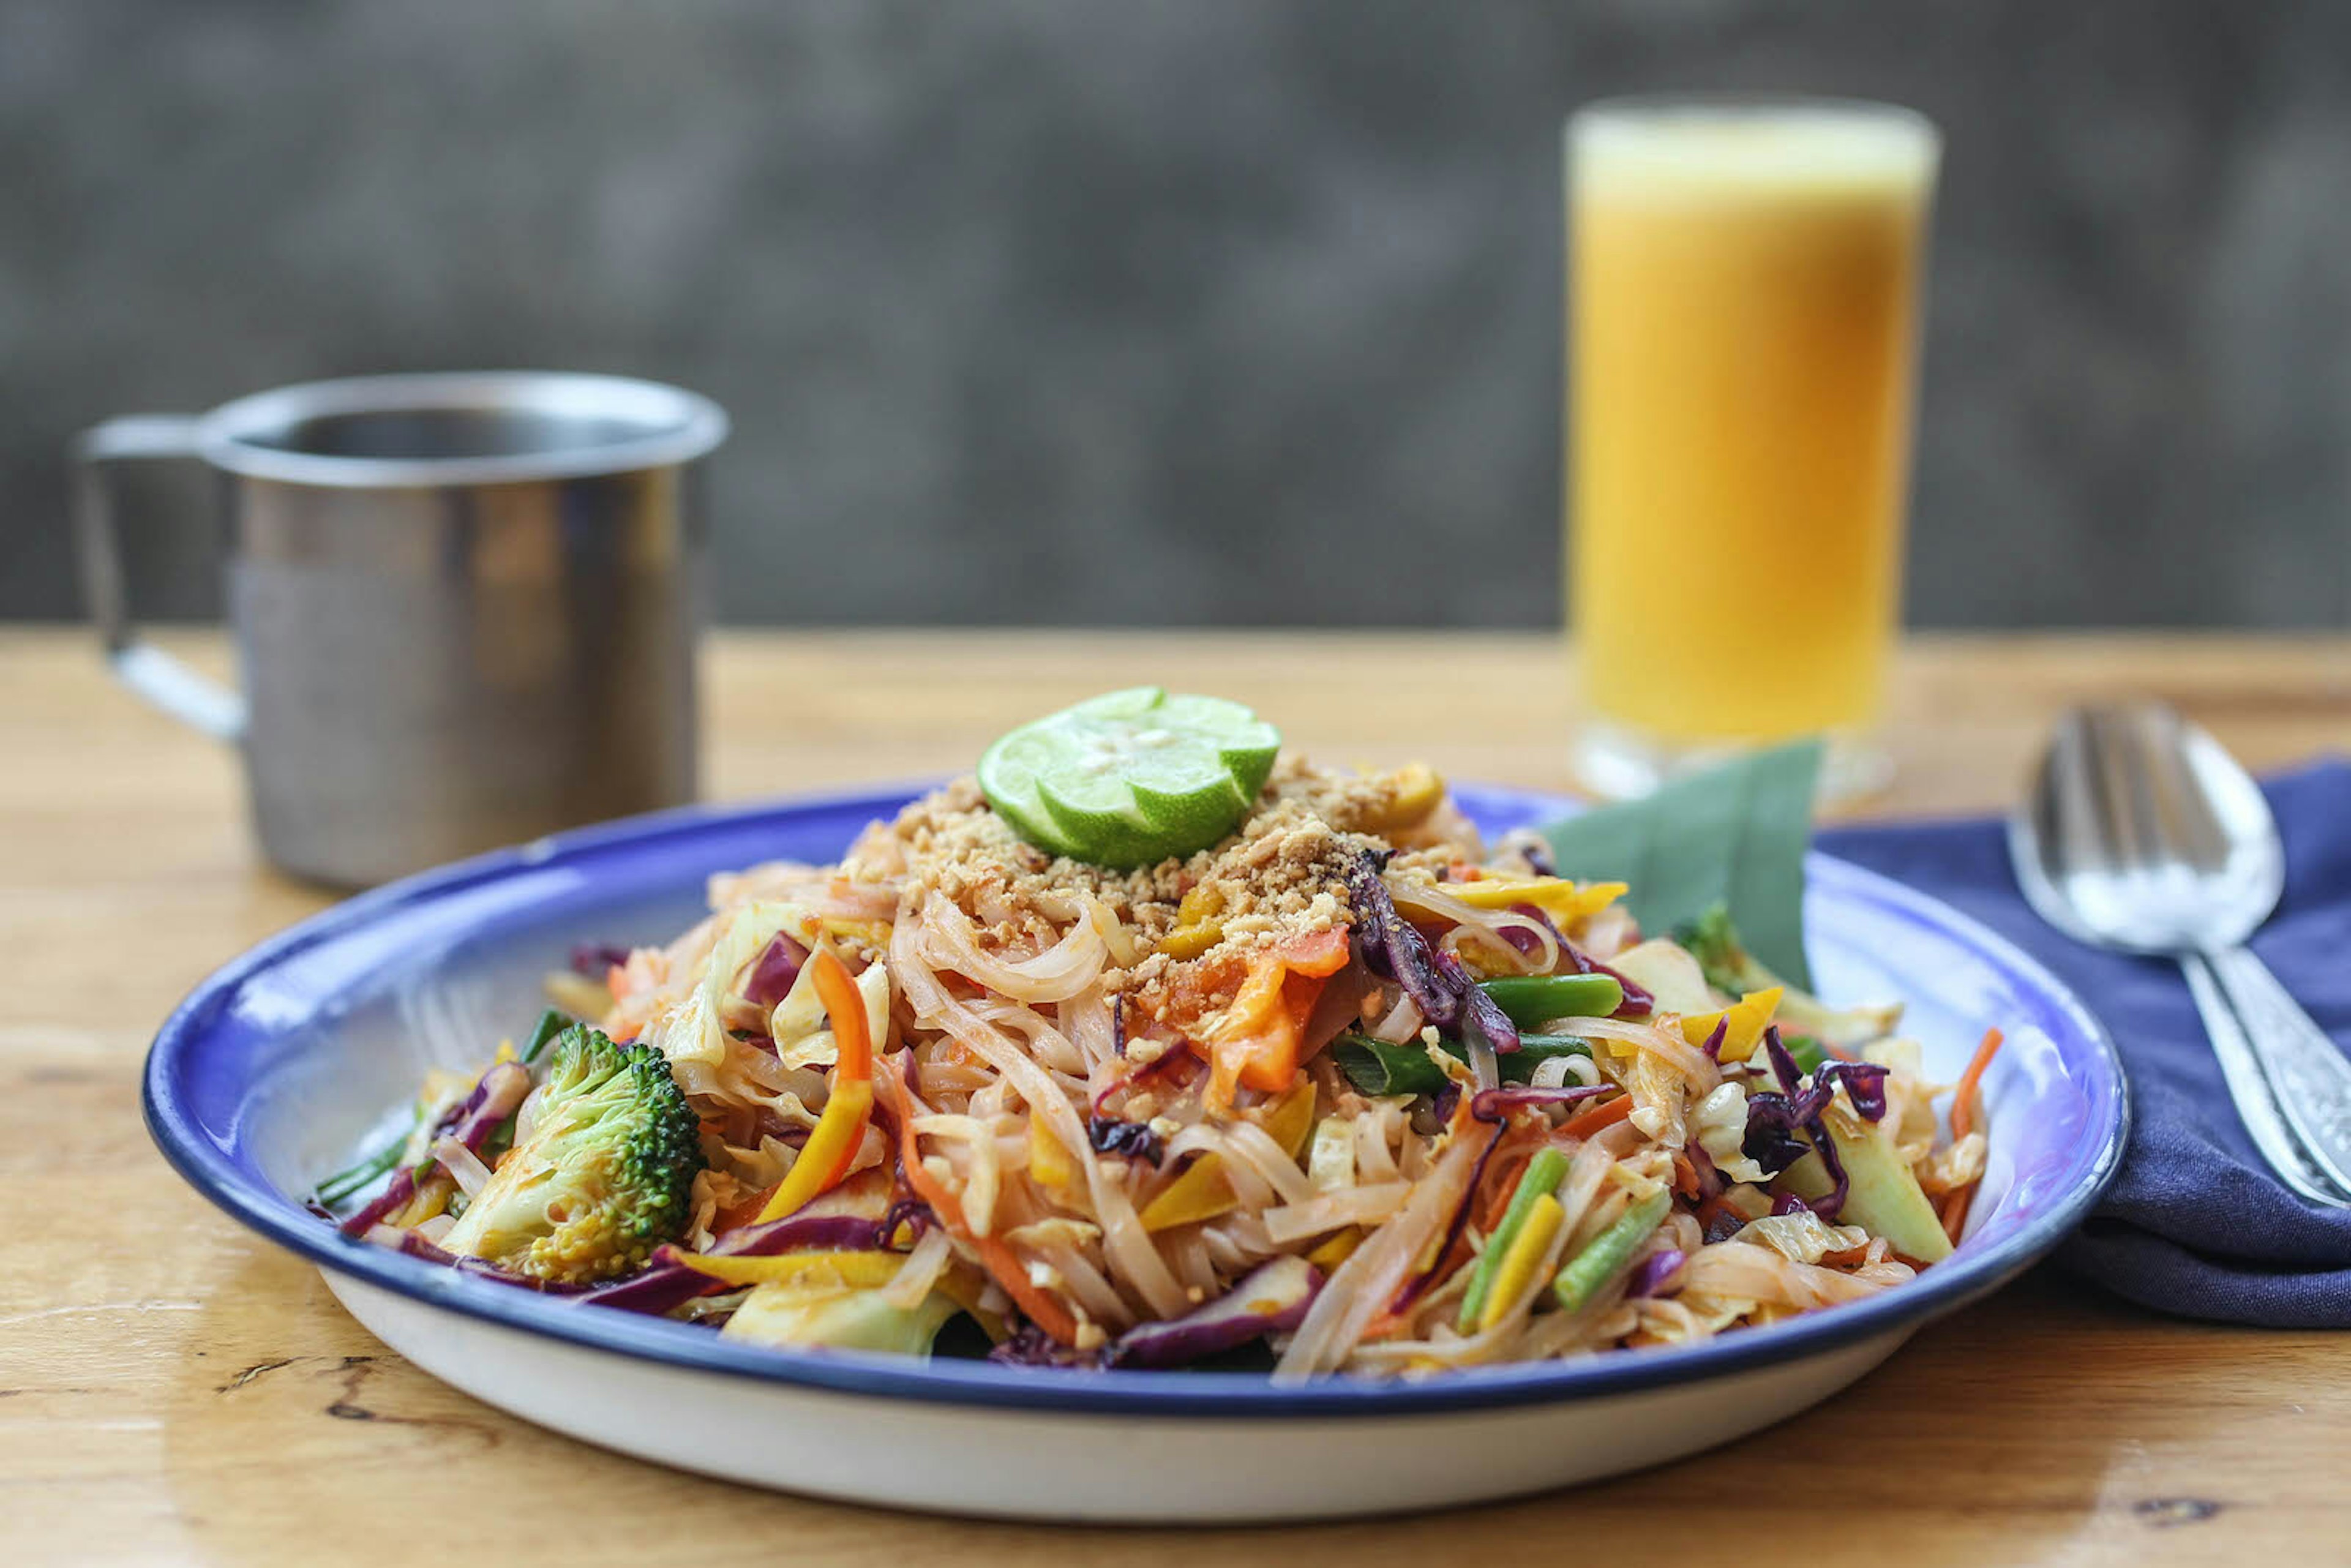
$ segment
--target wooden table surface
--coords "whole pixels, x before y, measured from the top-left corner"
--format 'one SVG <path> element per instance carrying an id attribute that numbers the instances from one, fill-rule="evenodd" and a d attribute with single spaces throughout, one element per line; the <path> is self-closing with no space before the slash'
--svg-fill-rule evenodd
<path id="1" fill-rule="evenodd" d="M 2146 1314 L 2043 1270 L 1917 1339 L 1854 1390 L 1740 1448 L 1561 1495 L 1421 1518 L 1288 1529 L 1135 1532 L 935 1521 L 766 1494 L 627 1460 L 538 1430 L 443 1386 L 380 1347 L 342 1313 L 312 1270 L 257 1241 L 180 1185 L 151 1146 L 138 1116 L 137 1071 L 152 1029 L 207 970 L 327 900 L 260 867 L 246 837 L 235 758 L 113 690 L 83 637 L 38 629 L 0 632 L 0 946 L 9 956 L 0 1057 L 0 1562 L 617 1562 L 998 1563 L 1499 1562 L 2351 1563 L 2351 1338 L 2208 1327 Z M 1318 757 L 1394 763 L 1416 757 L 1459 776 L 1559 788 L 1571 708 L 1551 640 L 1531 636 L 829 632 L 718 637 L 707 663 L 707 780 L 720 799 L 959 768 L 1006 725 L 1101 688 L 1155 680 L 1249 701 Z M 2068 700 L 2140 689 L 2170 697 L 2257 767 L 2351 746 L 2351 641 L 2084 637 L 1921 640 L 1905 653 L 1889 733 L 1901 780 L 1876 810 L 1905 813 L 1997 808 L 2014 789 L 2042 727 Z M 217 665 L 216 641 L 182 641 Z"/>

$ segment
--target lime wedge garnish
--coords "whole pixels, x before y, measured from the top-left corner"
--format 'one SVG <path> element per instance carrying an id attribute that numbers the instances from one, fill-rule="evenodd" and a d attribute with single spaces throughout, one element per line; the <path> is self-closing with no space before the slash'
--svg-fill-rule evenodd
<path id="1" fill-rule="evenodd" d="M 994 808 L 1023 838 L 1053 853 L 1113 867 L 1130 868 L 1192 853 L 1222 839 L 1246 819 L 1270 770 L 1280 741 L 1278 733 L 1244 706 L 1220 699 L 1135 687 L 1098 696 L 1011 731 L 990 747 L 978 762 L 977 780 Z"/>

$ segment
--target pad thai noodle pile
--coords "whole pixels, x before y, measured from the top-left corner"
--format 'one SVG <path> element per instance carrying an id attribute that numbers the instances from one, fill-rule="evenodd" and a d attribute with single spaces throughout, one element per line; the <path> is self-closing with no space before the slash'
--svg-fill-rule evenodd
<path id="1" fill-rule="evenodd" d="M 1974 1085 L 1996 1034 L 1959 1086 L 1930 1082 L 1890 1007 L 1834 1011 L 1763 971 L 1719 910 L 1676 935 L 1638 930 L 1614 885 L 1561 878 L 1532 834 L 1485 844 L 1427 768 L 1356 775 L 1267 755 L 1230 830 L 1196 852 L 1123 870 L 1040 848 L 967 778 L 872 826 L 834 866 L 770 863 L 712 880 L 709 916 L 663 946 L 583 950 L 549 988 L 560 1009 L 478 1073 L 434 1075 L 417 1100 L 413 1129 L 314 1200 L 350 1234 L 577 1304 L 663 1314 L 756 1343 L 944 1354 L 956 1343 L 1005 1362 L 1098 1367 L 1271 1364 L 1276 1377 L 1399 1375 L 1700 1340 L 1894 1289 L 1949 1252 L 1986 1162 Z M 1935 1105 L 1953 1089 L 1948 1134 Z"/>

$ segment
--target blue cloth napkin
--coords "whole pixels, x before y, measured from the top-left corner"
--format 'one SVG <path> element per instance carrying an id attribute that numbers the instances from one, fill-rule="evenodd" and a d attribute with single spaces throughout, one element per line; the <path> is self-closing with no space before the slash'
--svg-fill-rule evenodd
<path id="1" fill-rule="evenodd" d="M 2128 1070 L 2135 1123 L 2118 1180 L 2095 1215 L 2058 1255 L 2064 1266 L 2138 1303 L 2184 1316 L 2280 1327 L 2351 1327 L 2351 1210 L 2322 1210 L 2302 1200 L 2270 1174 L 2240 1122 L 2185 984 L 2174 964 L 2116 956 L 2079 946 L 2042 923 L 2024 903 L 2011 871 L 2001 825 L 1982 821 L 1864 827 L 1823 832 L 1819 847 L 1940 897 L 2030 951 L 2075 990 L 2111 1031 Z M 2284 838 L 2288 867 L 2283 902 L 2251 946 L 2338 1046 L 2351 1046 L 2351 763 L 2330 759 L 2264 785 Z"/>

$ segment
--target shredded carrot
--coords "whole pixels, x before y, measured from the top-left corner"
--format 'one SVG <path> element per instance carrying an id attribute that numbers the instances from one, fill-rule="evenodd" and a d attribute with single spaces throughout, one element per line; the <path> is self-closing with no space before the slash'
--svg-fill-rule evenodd
<path id="1" fill-rule="evenodd" d="M 1570 1118 L 1560 1129 L 1563 1134 L 1581 1138 L 1586 1138 L 1626 1118 L 1634 1108 L 1630 1094 L 1623 1094 Z"/>
<path id="2" fill-rule="evenodd" d="M 1984 1072 L 2001 1047 L 2003 1038 L 2001 1030 L 1994 1027 L 1987 1030 L 1977 1051 L 1957 1084 L 1950 1117 L 1952 1137 L 1955 1141 L 1972 1132 L 1977 1116 L 1979 1086 Z"/>
<path id="3" fill-rule="evenodd" d="M 755 1191 L 733 1204 L 719 1208 L 714 1213 L 711 1223 L 711 1231 L 714 1238 L 721 1237 L 733 1230 L 756 1222 L 760 1213 L 780 1186 L 779 1182 L 768 1187 Z"/>
<path id="4" fill-rule="evenodd" d="M 1539 1144 L 1531 1143 L 1523 1150 L 1506 1151 L 1494 1164 L 1491 1182 L 1484 1202 L 1473 1218 L 1474 1227 L 1482 1233 L 1491 1233 L 1507 1209 Z"/>
<path id="5" fill-rule="evenodd" d="M 1743 1227 L 1747 1222 L 1746 1216 L 1726 1204 L 1720 1193 L 1702 1200 L 1696 1205 L 1694 1212 L 1705 1233 L 1710 1235 L 1719 1217 L 1729 1214 Z"/>
<path id="6" fill-rule="evenodd" d="M 1951 1134 L 1954 1142 L 1973 1131 L 1979 1113 L 1980 1080 L 2003 1041 L 2001 1031 L 1995 1028 L 1987 1030 L 1978 1049 L 1956 1085 L 1950 1117 Z M 1947 1194 L 1938 1215 L 1947 1237 L 1956 1244 L 1964 1228 L 1978 1183 L 1972 1183 Z"/>
<path id="7" fill-rule="evenodd" d="M 1064 1346 L 1076 1344 L 1077 1322 L 1066 1309 L 1034 1286 L 1014 1250 L 997 1237 L 975 1237 L 968 1231 L 959 1202 L 922 1164 L 917 1135 L 912 1128 L 911 1092 L 899 1073 L 886 1072 L 876 1075 L 892 1087 L 892 1113 L 899 1129 L 903 1168 L 907 1183 L 956 1238 L 975 1247 L 987 1271 L 1037 1326 Z"/>
<path id="8" fill-rule="evenodd" d="M 1677 1151 L 1672 1155 L 1674 1176 L 1673 1186 L 1675 1191 L 1685 1198 L 1696 1199 L 1699 1186 L 1698 1174 L 1695 1165 L 1684 1152 Z"/>
<path id="9" fill-rule="evenodd" d="M 830 947 L 819 946 L 810 956 L 810 972 L 836 1038 L 837 1052 L 827 1104 L 796 1160 L 759 1213 L 762 1222 L 781 1218 L 798 1210 L 846 1178 L 862 1145 L 874 1098 L 872 1081 L 873 1051 L 864 1002 L 854 980 Z"/>
<path id="10" fill-rule="evenodd" d="M 1291 940 L 1259 957 L 1217 1028 L 1206 1041 L 1195 1041 L 1194 1051 L 1209 1058 L 1213 1072 L 1207 1102 L 1213 1107 L 1229 1107 L 1238 1085 L 1278 1094 L 1297 1078 L 1302 1033 L 1318 1003 L 1327 977 L 1344 967 L 1350 955 L 1346 930 L 1336 927 Z"/>

